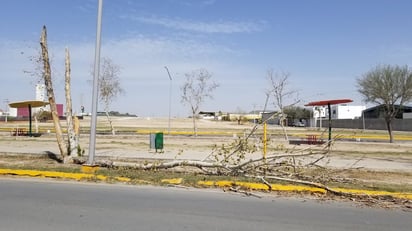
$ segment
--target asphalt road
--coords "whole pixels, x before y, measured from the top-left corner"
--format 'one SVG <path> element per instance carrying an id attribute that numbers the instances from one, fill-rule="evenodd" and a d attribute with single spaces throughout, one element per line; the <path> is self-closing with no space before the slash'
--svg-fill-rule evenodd
<path id="1" fill-rule="evenodd" d="M 314 230 L 318 231 L 349 230 L 411 230 L 412 224 L 411 214 L 406 212 L 364 208 L 357 208 L 345 203 L 321 203 L 299 199 L 289 199 L 270 197 L 265 197 L 261 199 L 230 194 L 215 190 L 180 189 L 145 186 L 132 186 L 62 182 L 0 178 L 0 230 L 38 231 L 57 230 L 157 230 L 249 230 Z"/>

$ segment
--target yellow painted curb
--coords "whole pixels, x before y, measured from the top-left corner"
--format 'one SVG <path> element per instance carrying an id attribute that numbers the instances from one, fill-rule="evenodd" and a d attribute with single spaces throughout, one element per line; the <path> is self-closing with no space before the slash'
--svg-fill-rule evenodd
<path id="1" fill-rule="evenodd" d="M 162 183 L 175 184 L 181 184 L 183 180 L 182 178 L 175 178 L 171 179 L 162 179 L 161 181 Z"/>
<path id="2" fill-rule="evenodd" d="M 227 187 L 234 186 L 239 186 L 250 189 L 257 190 L 269 190 L 269 186 L 265 184 L 259 183 L 242 182 L 224 181 L 198 181 L 197 184 L 203 186 Z M 327 191 L 326 190 L 318 188 L 313 187 L 309 187 L 294 185 L 288 185 L 272 184 L 271 183 L 272 191 L 306 191 L 313 192 L 324 193 Z"/>
<path id="3" fill-rule="evenodd" d="M 269 190 L 269 186 L 265 184 L 259 183 L 240 182 L 226 181 L 198 181 L 197 184 L 201 186 L 212 187 L 223 187 L 238 186 L 254 190 Z M 349 193 L 361 195 L 382 196 L 390 196 L 398 198 L 407 199 L 412 200 L 412 193 L 389 192 L 385 191 L 378 191 L 366 190 L 352 189 L 336 188 L 332 189 L 338 191 L 345 193 Z M 326 193 L 327 190 L 314 187 L 303 186 L 295 185 L 291 185 L 271 184 L 272 191 L 280 191 L 309 192 Z"/>
<path id="4" fill-rule="evenodd" d="M 84 173 L 88 173 L 90 174 L 95 173 L 98 169 L 99 171 L 99 166 L 98 166 L 82 165 L 81 167 L 81 171 Z"/>
<path id="5" fill-rule="evenodd" d="M 105 181 L 110 179 L 110 177 L 100 175 L 85 173 L 69 173 L 50 171 L 22 170 L 16 169 L 0 169 L 0 175 L 13 175 L 37 177 L 60 178 L 64 179 L 85 180 L 98 180 Z M 197 184 L 201 186 L 210 187 L 223 187 L 238 186 L 255 190 L 269 190 L 269 186 L 265 184 L 261 183 L 240 182 L 230 181 L 198 181 Z M 412 193 L 389 192 L 385 191 L 362 190 L 358 189 L 332 188 L 335 190 L 345 193 L 349 193 L 361 195 L 382 196 L 390 196 L 398 198 L 412 200 Z M 284 191 L 307 192 L 326 193 L 326 190 L 314 187 L 291 185 L 271 184 L 272 191 Z M 162 183 L 175 184 L 181 184 L 183 180 L 182 178 L 175 178 L 171 179 L 165 179 L 161 180 Z M 130 182 L 132 179 L 125 177 L 115 177 L 112 179 L 122 182 Z M 145 180 L 144 183 L 148 183 Z"/>
<path id="6" fill-rule="evenodd" d="M 40 177 L 57 178 L 68 179 L 81 180 L 90 179 L 88 180 L 95 179 L 105 181 L 111 178 L 108 177 L 103 175 L 98 175 L 86 173 L 69 173 L 50 171 L 25 170 L 11 169 L 0 169 L 0 175 L 16 175 L 23 176 Z M 132 180 L 130 178 L 122 177 L 115 177 L 114 179 L 118 181 L 124 182 L 128 182 Z"/>

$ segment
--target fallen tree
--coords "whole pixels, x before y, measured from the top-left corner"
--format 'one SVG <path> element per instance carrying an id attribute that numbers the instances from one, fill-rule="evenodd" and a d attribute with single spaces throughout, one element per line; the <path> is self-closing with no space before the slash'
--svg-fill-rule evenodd
<path id="1" fill-rule="evenodd" d="M 284 181 L 296 184 L 301 184 L 324 189 L 329 192 L 336 195 L 347 195 L 347 193 L 343 193 L 332 189 L 323 183 L 311 181 L 309 176 L 305 176 L 305 170 L 321 168 L 317 164 L 326 158 L 330 152 L 332 146 L 330 142 L 335 140 L 316 146 L 316 149 L 311 146 L 300 148 L 296 146 L 288 149 L 284 147 L 280 147 L 268 155 L 258 157 L 251 155 L 259 150 L 256 144 L 256 136 L 253 136 L 259 129 L 260 124 L 256 124 L 247 135 L 236 140 L 231 143 L 215 147 L 209 156 L 203 160 L 182 160 L 143 162 L 139 163 L 108 161 L 96 162 L 102 166 L 114 168 L 124 167 L 139 170 L 154 170 L 171 169 L 179 167 L 190 167 L 193 169 L 197 169 L 202 173 L 209 175 L 232 176 L 239 176 L 259 179 L 270 187 L 268 180 Z"/>

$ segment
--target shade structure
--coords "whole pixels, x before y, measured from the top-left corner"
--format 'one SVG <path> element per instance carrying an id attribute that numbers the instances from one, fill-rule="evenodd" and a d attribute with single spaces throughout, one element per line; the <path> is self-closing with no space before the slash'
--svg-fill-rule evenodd
<path id="1" fill-rule="evenodd" d="M 328 145 L 330 145 L 331 137 L 332 126 L 331 117 L 331 105 L 347 103 L 353 102 L 353 100 L 349 99 L 336 99 L 332 100 L 326 100 L 310 102 L 304 106 L 328 106 L 329 128 Z"/>
<path id="2" fill-rule="evenodd" d="M 311 102 L 305 105 L 306 106 L 322 106 L 338 104 L 349 103 L 354 101 L 350 99 L 336 99 L 334 100 L 327 100 L 317 101 Z"/>
<path id="3" fill-rule="evenodd" d="M 9 103 L 9 106 L 12 108 L 25 108 L 27 107 L 29 111 L 29 136 L 32 136 L 32 108 L 35 107 L 40 107 L 48 105 L 50 103 L 46 102 L 37 100 L 29 100 L 27 101 L 20 101 Z"/>

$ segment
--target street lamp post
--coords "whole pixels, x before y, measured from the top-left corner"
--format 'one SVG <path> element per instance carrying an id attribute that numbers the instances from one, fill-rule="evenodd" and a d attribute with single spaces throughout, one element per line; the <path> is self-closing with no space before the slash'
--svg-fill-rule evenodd
<path id="1" fill-rule="evenodd" d="M 10 110 L 9 105 L 9 101 L 10 100 L 6 99 L 4 101 L 5 105 L 6 103 L 7 111 L 3 113 L 5 113 L 5 123 L 9 122 L 8 121 L 8 117 Z"/>
<path id="2" fill-rule="evenodd" d="M 166 71 L 167 71 L 170 82 L 169 87 L 169 106 L 168 123 L 168 133 L 170 136 L 171 120 L 171 105 L 172 89 L 172 78 L 168 69 L 166 65 L 165 67 Z"/>
<path id="3" fill-rule="evenodd" d="M 92 113 L 90 130 L 89 147 L 89 155 L 87 165 L 94 165 L 95 146 L 96 140 L 96 133 L 97 113 L 98 91 L 98 83 L 100 63 L 101 35 L 102 8 L 103 0 L 99 0 L 98 3 L 97 29 L 96 36 L 94 67 L 93 87 L 92 96 Z"/>

